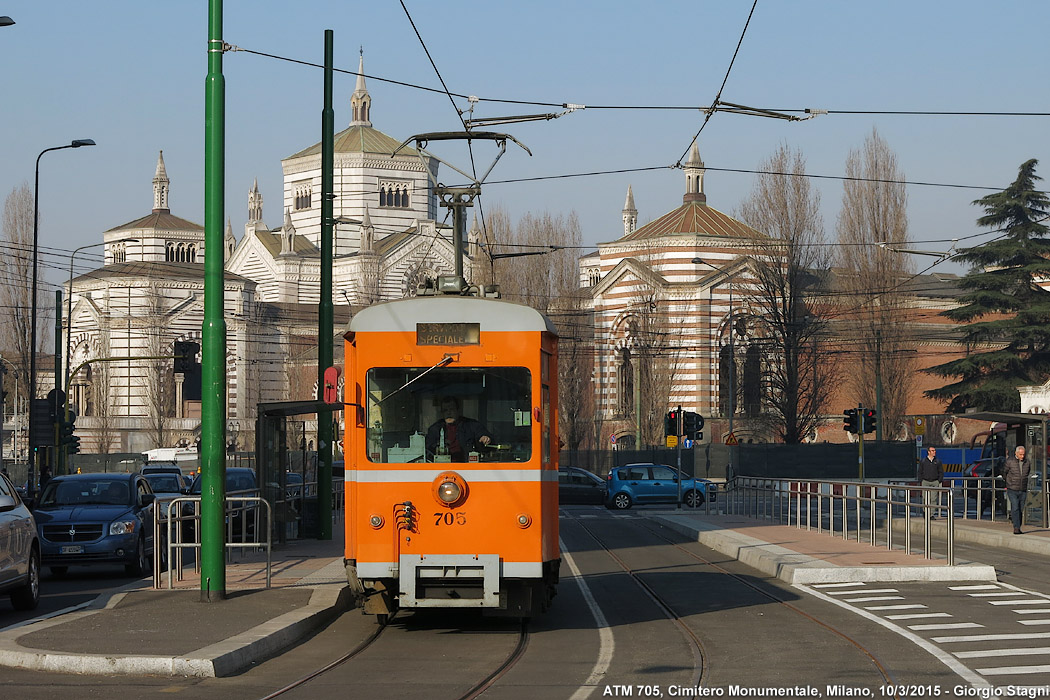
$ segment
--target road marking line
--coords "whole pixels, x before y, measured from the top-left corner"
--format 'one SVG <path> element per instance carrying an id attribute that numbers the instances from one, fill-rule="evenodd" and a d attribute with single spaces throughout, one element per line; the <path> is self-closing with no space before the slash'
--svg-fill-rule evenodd
<path id="1" fill-rule="evenodd" d="M 920 604 L 902 604 L 900 605 L 867 606 L 863 609 L 871 611 L 897 610 L 912 609 L 926 609 L 928 606 Z"/>
<path id="2" fill-rule="evenodd" d="M 939 612 L 935 613 L 920 613 L 912 614 L 890 615 L 886 616 L 886 619 L 895 620 L 907 620 L 912 619 L 953 617 L 951 614 L 944 612 Z"/>
<path id="3" fill-rule="evenodd" d="M 1032 614 L 1050 614 L 1050 609 L 1024 609 L 1020 610 L 1011 611 L 1017 614 L 1021 615 Z"/>
<path id="4" fill-rule="evenodd" d="M 940 630 L 974 628 L 982 628 L 985 626 L 980 624 L 971 622 L 964 622 L 960 623 L 930 624 L 909 625 L 908 629 L 915 631 L 925 631 Z"/>
<path id="5" fill-rule="evenodd" d="M 894 595 L 896 596 L 873 596 L 849 599 L 845 599 L 845 602 L 852 603 L 874 602 L 878 601 L 899 600 L 904 600 L 905 596 Z"/>
<path id="6" fill-rule="evenodd" d="M 559 540 L 562 557 L 566 562 L 572 574 L 576 579 L 582 595 L 590 610 L 598 628 L 600 643 L 599 654 L 590 674 L 579 689 L 572 695 L 570 700 L 586 700 L 597 687 L 598 683 L 604 678 L 612 660 L 615 647 L 614 636 L 605 617 L 585 581 L 573 558 L 569 553 L 563 541 Z"/>
<path id="7" fill-rule="evenodd" d="M 839 583 L 834 583 L 814 584 L 812 588 L 821 589 L 847 587 L 862 587 L 866 585 L 861 582 L 841 582 Z"/>
<path id="8" fill-rule="evenodd" d="M 1013 600 L 991 601 L 987 601 L 992 605 L 1045 605 L 1047 601 L 1044 599 L 1033 599 L 1029 600 Z"/>
<path id="9" fill-rule="evenodd" d="M 1026 674 L 1045 673 L 1050 672 L 1050 665 L 1039 665 L 1035 666 L 1016 666 L 995 668 L 979 669 L 974 669 L 983 675 L 1013 675 Z"/>
<path id="10" fill-rule="evenodd" d="M 1037 655 L 1050 654 L 1050 647 L 1039 647 L 1035 648 L 1018 648 L 996 649 L 975 651 L 957 652 L 954 655 L 959 658 L 975 658 L 1028 655 Z"/>
<path id="11" fill-rule="evenodd" d="M 1027 595 L 1026 593 L 1018 591 L 1019 592 L 997 592 L 975 593 L 966 594 L 972 597 L 976 597 L 978 598 L 983 597 L 987 598 L 992 597 L 1006 597 Z"/>
<path id="12" fill-rule="evenodd" d="M 899 589 L 873 589 L 869 590 L 865 589 L 862 593 L 867 594 L 898 593 Z M 836 596 L 855 595 L 862 592 L 861 591 L 851 590 L 846 590 L 844 591 L 827 591 L 827 595 L 838 595 Z"/>
<path id="13" fill-rule="evenodd" d="M 964 681 L 976 688 L 990 688 L 991 684 L 957 660 L 949 653 L 926 640 L 922 637 L 863 609 L 847 605 L 845 602 L 803 585 L 795 585 L 795 587 L 817 597 L 840 607 L 853 611 L 857 614 L 886 628 L 909 640 L 935 657 Z M 910 605 L 906 606 L 877 606 L 868 609 L 884 608 L 891 609 L 900 609 L 905 607 L 918 608 L 925 608 L 925 605 Z"/>
<path id="14" fill-rule="evenodd" d="M 967 642 L 996 641 L 1034 639 L 1045 639 L 1050 638 L 1050 633 L 1014 633 L 1008 634 L 970 635 L 942 637 L 935 637 L 931 640 L 938 643 Z"/>
<path id="15" fill-rule="evenodd" d="M 1000 587 L 993 584 L 982 584 L 978 585 L 948 586 L 949 590 L 957 591 L 980 590 L 998 589 Z"/>
<path id="16" fill-rule="evenodd" d="M 1019 620 L 1018 622 L 1023 625 L 1050 625 L 1050 619 L 1043 619 L 1039 620 Z"/>

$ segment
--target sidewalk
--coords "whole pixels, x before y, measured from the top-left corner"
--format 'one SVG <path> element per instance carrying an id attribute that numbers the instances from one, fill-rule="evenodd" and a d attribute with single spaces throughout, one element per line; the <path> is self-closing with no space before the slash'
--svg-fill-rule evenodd
<path id="1" fill-rule="evenodd" d="M 151 579 L 140 580 L 114 593 L 99 597 L 84 609 L 0 631 L 0 666 L 66 673 L 211 677 L 232 675 L 306 636 L 347 608 L 350 603 L 343 564 L 343 543 L 341 537 L 330 541 L 308 540 L 293 541 L 273 551 L 271 589 L 265 589 L 265 555 L 234 555 L 234 563 L 227 565 L 227 600 L 201 604 L 199 577 L 189 567 L 175 590 L 154 590 Z"/>
<path id="2" fill-rule="evenodd" d="M 189 569 L 176 590 L 154 590 L 148 578 L 98 599 L 83 609 L 0 631 L 0 666 L 68 673 L 207 677 L 233 675 L 293 644 L 351 606 L 343 565 L 342 537 L 332 541 L 298 540 L 273 551 L 272 589 L 265 589 L 265 561 L 259 555 L 227 565 L 227 601 L 200 603 L 199 577 Z M 995 581 L 994 568 L 974 561 L 947 567 L 943 557 L 928 560 L 917 554 L 845 540 L 840 537 L 735 515 L 708 515 L 689 511 L 669 510 L 640 513 L 747 565 L 792 584 L 863 581 Z M 1050 530 L 1028 527 L 1025 535 L 1014 535 L 1008 522 L 955 520 L 955 540 L 1016 549 L 1050 556 Z M 943 537 L 947 522 L 933 521 L 933 535 Z M 895 541 L 903 543 L 904 522 L 895 523 Z M 913 528 L 923 525 L 915 518 Z"/>

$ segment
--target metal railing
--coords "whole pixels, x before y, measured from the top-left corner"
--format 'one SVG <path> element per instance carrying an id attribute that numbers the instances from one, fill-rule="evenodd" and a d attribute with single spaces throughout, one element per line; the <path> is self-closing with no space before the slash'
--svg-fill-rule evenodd
<path id="1" fill-rule="evenodd" d="M 903 549 L 908 554 L 912 553 L 912 517 L 922 523 L 922 555 L 928 559 L 933 559 L 931 528 L 931 520 L 937 517 L 946 518 L 946 544 L 944 553 L 948 565 L 954 565 L 954 529 L 955 495 L 950 488 L 878 483 L 813 480 L 791 480 L 750 477 L 735 477 L 730 484 L 721 503 L 727 513 L 768 520 L 856 541 L 895 549 L 893 519 L 902 518 L 905 524 Z"/>
<path id="2" fill-rule="evenodd" d="M 154 509 L 154 533 L 165 532 L 163 547 L 154 546 L 154 588 L 162 588 L 163 570 L 161 552 L 165 552 L 167 567 L 167 589 L 174 588 L 173 578 L 182 581 L 184 576 L 184 551 L 194 549 L 194 571 L 200 572 L 201 527 L 200 496 L 183 496 L 174 498 L 158 500 Z M 266 500 L 253 492 L 233 492 L 225 498 L 225 522 L 226 526 L 225 549 L 227 562 L 231 562 L 234 550 L 264 549 L 266 554 L 265 572 L 266 588 L 271 588 L 272 556 L 272 541 L 271 537 L 272 509 Z M 259 539 L 264 534 L 266 539 Z"/>
<path id="3" fill-rule="evenodd" d="M 944 483 L 956 493 L 954 517 L 964 519 L 996 521 L 996 519 L 1009 519 L 1009 501 L 1006 497 L 1005 481 L 1000 477 L 977 477 L 955 476 L 945 478 Z M 1027 492 L 1026 502 L 1022 515 L 1026 523 L 1032 522 L 1038 512 L 1038 523 L 1042 525 L 1042 515 L 1047 509 L 1047 494 L 1042 488 L 1037 475 L 1032 474 Z M 890 481 L 897 487 L 915 484 L 915 481 Z"/>

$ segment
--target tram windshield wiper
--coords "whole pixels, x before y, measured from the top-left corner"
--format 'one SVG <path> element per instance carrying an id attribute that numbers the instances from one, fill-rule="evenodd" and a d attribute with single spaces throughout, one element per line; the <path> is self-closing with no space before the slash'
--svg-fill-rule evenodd
<path id="1" fill-rule="evenodd" d="M 417 381 L 430 372 L 438 368 L 446 366 L 454 361 L 454 356 L 450 354 L 446 354 L 444 358 L 434 365 L 425 370 L 415 377 L 411 379 L 400 387 L 376 402 L 377 405 L 381 404 Z"/>

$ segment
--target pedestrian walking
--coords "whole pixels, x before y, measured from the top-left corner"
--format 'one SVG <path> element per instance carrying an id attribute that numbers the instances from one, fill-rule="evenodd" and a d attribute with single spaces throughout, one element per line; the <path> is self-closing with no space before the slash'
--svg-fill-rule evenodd
<path id="1" fill-rule="evenodd" d="M 918 475 L 922 487 L 942 487 L 944 471 L 942 462 L 936 457 L 936 448 L 930 445 L 927 449 L 927 455 L 920 461 Z M 935 506 L 930 519 L 936 519 L 941 505 L 940 500 L 940 491 L 932 491 L 923 489 L 923 500 L 926 512 L 930 514 L 930 506 Z"/>
<path id="2" fill-rule="evenodd" d="M 1023 534 L 1021 530 L 1021 524 L 1026 498 L 1027 487 L 1032 464 L 1026 457 L 1026 448 L 1022 445 L 1017 445 L 1014 456 L 1006 459 L 1004 465 L 1003 476 L 1006 483 L 1006 494 L 1010 507 L 1014 534 Z"/>

